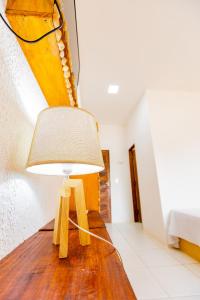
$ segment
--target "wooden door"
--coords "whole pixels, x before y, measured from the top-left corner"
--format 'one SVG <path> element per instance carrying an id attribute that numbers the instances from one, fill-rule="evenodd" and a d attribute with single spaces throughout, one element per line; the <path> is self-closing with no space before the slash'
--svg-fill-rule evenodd
<path id="1" fill-rule="evenodd" d="M 135 145 L 133 145 L 129 150 L 129 154 L 130 170 L 131 180 L 132 192 L 133 204 L 134 214 L 134 218 L 135 222 L 142 222 L 142 217 L 140 201 L 139 188 L 138 182 L 137 165 L 136 158 Z"/>
<path id="2" fill-rule="evenodd" d="M 111 206 L 110 187 L 110 167 L 109 150 L 102 150 L 102 152 L 105 168 L 102 172 L 98 173 L 100 174 L 100 214 L 104 222 L 109 223 L 111 222 Z"/>

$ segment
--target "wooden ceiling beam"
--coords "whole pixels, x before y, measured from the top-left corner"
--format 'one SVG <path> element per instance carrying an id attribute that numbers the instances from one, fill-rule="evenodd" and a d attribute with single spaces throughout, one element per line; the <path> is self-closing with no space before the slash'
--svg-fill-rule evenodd
<path id="1" fill-rule="evenodd" d="M 34 74 L 43 93 L 47 101 L 50 106 L 57 105 L 76 105 L 76 90 L 74 85 L 74 81 L 70 57 L 69 41 L 67 39 L 66 27 L 64 27 L 61 32 L 61 36 L 64 46 L 64 50 L 62 51 L 62 55 L 67 58 L 67 62 L 69 66 L 69 71 L 67 74 L 68 78 L 64 78 L 64 73 L 63 66 L 61 62 L 61 55 L 56 34 L 57 32 L 51 34 L 35 44 L 29 44 L 17 39 Z M 32 40 L 37 38 L 54 28 L 53 20 L 56 16 L 58 22 L 59 22 L 57 9 L 54 10 L 54 0 L 36 0 L 32 1 L 22 0 L 7 0 L 6 14 L 8 19 L 13 30 L 25 39 Z"/>
<path id="2" fill-rule="evenodd" d="M 42 16 L 46 15 L 47 16 L 52 17 L 53 13 L 53 10 L 54 0 L 33 0 L 35 1 L 28 0 L 30 1 L 24 0 L 8 0 L 7 3 L 6 12 L 10 14 L 20 14 L 29 15 Z"/>

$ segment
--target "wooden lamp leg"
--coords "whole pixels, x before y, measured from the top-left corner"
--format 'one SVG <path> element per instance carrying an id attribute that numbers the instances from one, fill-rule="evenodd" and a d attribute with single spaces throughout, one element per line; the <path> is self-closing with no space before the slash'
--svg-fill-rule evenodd
<path id="1" fill-rule="evenodd" d="M 54 230 L 53 237 L 53 244 L 58 245 L 60 244 L 59 251 L 59 258 L 66 258 L 68 255 L 68 227 L 69 207 L 69 202 L 71 193 L 71 189 L 69 185 L 65 185 L 60 194 L 60 205 L 59 207 L 57 216 L 55 220 Z"/>
<path id="2" fill-rule="evenodd" d="M 71 193 L 71 187 L 75 189 L 75 200 L 77 213 L 77 217 L 79 226 L 87 230 L 89 230 L 87 214 L 85 200 L 83 184 L 82 180 L 76 179 L 69 179 L 65 181 L 60 193 L 60 201 L 57 215 L 55 219 L 53 238 L 53 244 L 60 245 L 59 250 L 59 258 L 66 258 L 68 255 L 68 232 L 69 204 Z M 83 246 L 90 244 L 90 235 L 80 230 L 79 229 L 79 234 L 80 244 Z"/>
<path id="3" fill-rule="evenodd" d="M 60 195 L 59 200 L 59 205 L 57 214 L 55 220 L 54 225 L 53 240 L 53 244 L 55 245 L 59 245 L 60 243 L 60 230 L 61 218 L 62 202 L 62 198 Z"/>
<path id="4" fill-rule="evenodd" d="M 83 183 L 80 179 L 76 187 L 75 188 L 75 199 L 77 215 L 78 225 L 83 228 L 87 230 L 89 230 L 87 213 L 86 208 L 84 192 Z M 84 231 L 79 230 L 79 235 L 80 243 L 82 246 L 89 245 L 90 243 L 90 236 L 89 234 L 84 232 Z"/>
<path id="5" fill-rule="evenodd" d="M 69 220 L 68 222 L 69 212 L 69 197 L 62 197 L 62 204 L 61 217 L 60 234 L 60 243 L 59 254 L 59 258 L 66 258 L 68 255 L 68 226 Z"/>

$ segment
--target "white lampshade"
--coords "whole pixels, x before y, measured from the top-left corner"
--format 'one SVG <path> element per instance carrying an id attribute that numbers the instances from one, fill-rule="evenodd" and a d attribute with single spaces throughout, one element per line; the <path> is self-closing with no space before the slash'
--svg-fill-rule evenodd
<path id="1" fill-rule="evenodd" d="M 51 107 L 42 111 L 39 115 L 37 122 L 27 163 L 27 169 L 29 172 L 49 175 L 76 175 L 94 173 L 100 172 L 104 169 L 104 165 L 98 136 L 97 124 L 95 119 L 91 114 L 84 110 L 76 108 L 64 106 L 60 107 Z"/>

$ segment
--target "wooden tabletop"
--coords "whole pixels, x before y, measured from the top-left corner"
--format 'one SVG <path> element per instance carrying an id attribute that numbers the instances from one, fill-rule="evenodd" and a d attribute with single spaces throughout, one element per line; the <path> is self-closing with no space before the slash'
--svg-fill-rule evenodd
<path id="1" fill-rule="evenodd" d="M 84 300 L 132 300 L 136 299 L 134 293 L 121 263 L 116 253 L 111 246 L 101 241 L 91 237 L 91 246 L 79 246 L 78 231 L 72 227 L 69 233 L 69 257 L 66 259 L 58 259 L 58 246 L 52 245 L 52 229 L 53 223 L 51 222 L 47 226 L 27 240 L 6 257 L 0 261 L 0 300 Z M 107 239 L 110 239 L 105 227 L 97 213 L 89 213 L 90 231 Z"/>

